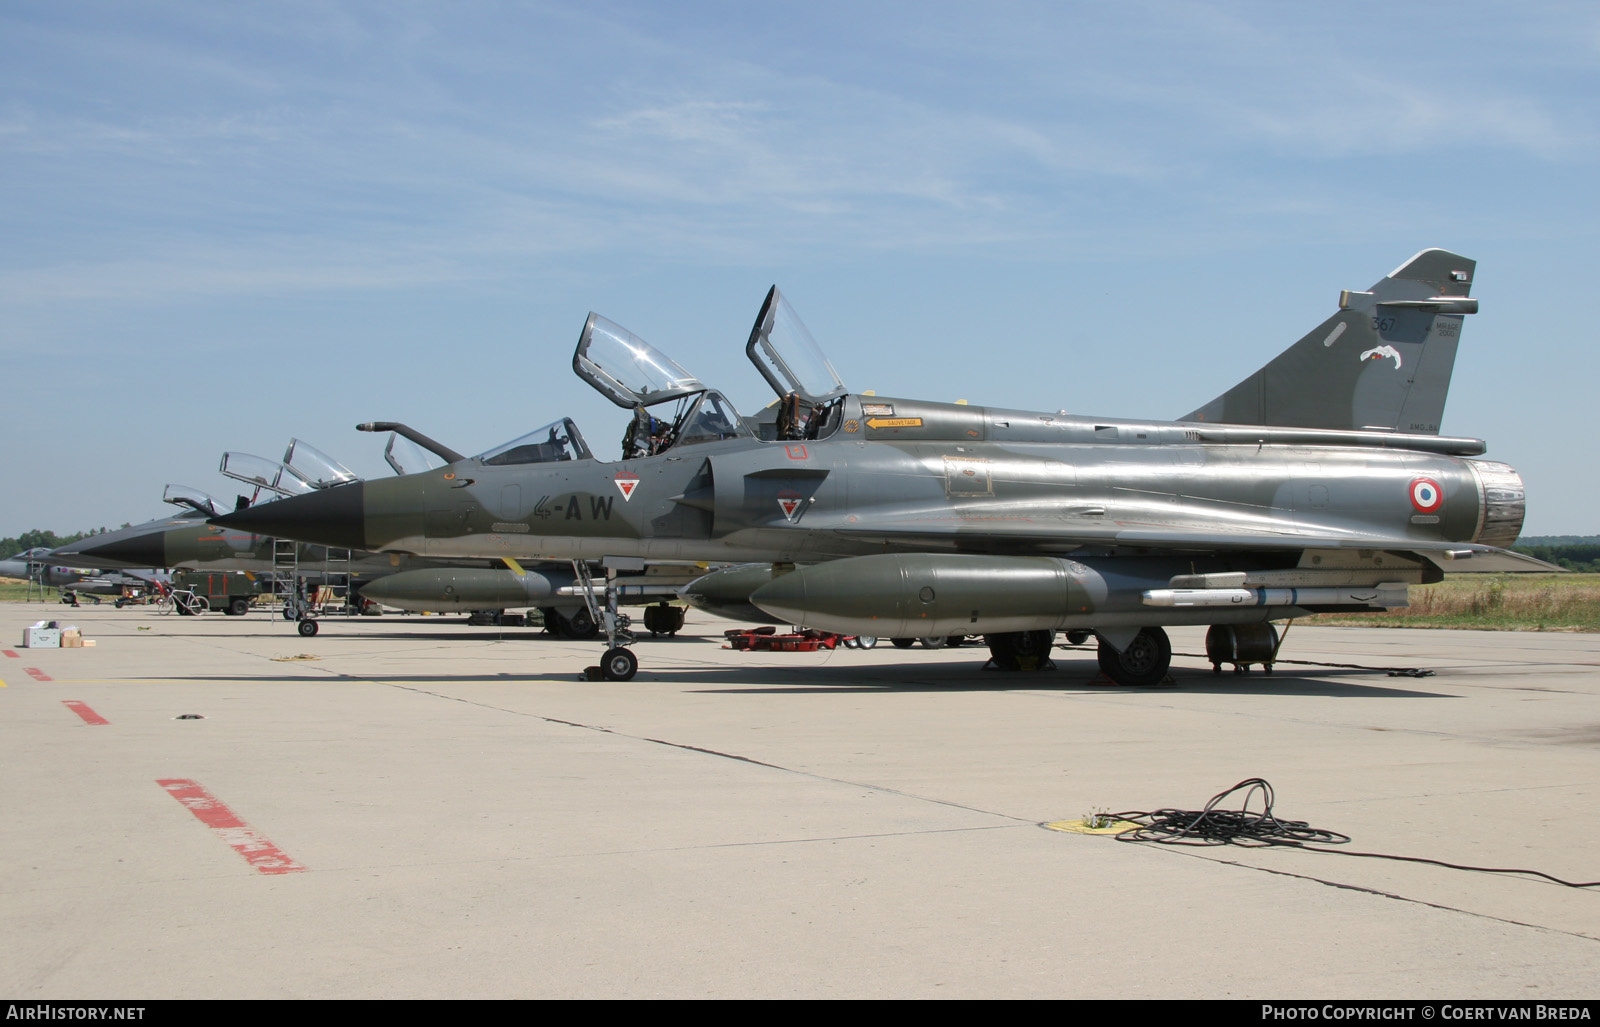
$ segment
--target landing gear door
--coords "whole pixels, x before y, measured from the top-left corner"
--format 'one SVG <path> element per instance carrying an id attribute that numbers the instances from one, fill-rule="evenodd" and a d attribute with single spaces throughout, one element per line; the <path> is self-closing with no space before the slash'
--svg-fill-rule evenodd
<path id="1" fill-rule="evenodd" d="M 706 391 L 706 386 L 664 354 L 624 328 L 597 314 L 590 313 L 574 355 L 573 366 L 576 374 L 617 406 L 631 410 Z"/>
<path id="2" fill-rule="evenodd" d="M 846 387 L 829 361 L 775 284 L 769 292 L 758 315 L 747 345 L 747 356 L 781 399 L 792 393 L 813 408 L 845 393 Z"/>

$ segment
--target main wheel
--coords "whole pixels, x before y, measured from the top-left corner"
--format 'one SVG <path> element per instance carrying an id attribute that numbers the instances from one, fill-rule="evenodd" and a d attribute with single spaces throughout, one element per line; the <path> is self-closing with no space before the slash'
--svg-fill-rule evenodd
<path id="1" fill-rule="evenodd" d="M 934 649 L 945 648 L 947 640 L 945 636 L 936 636 L 932 637 L 922 637 L 919 640 L 924 648 Z"/>
<path id="2" fill-rule="evenodd" d="M 1054 633 L 1047 630 L 1024 631 L 985 635 L 984 639 L 990 649 L 992 661 L 997 669 L 1007 671 L 1031 671 L 1045 668 L 1054 642 Z"/>
<path id="3" fill-rule="evenodd" d="M 599 628 L 586 607 L 581 607 L 570 617 L 564 617 L 564 637 L 579 640 L 585 640 L 593 637 L 598 634 Z"/>
<path id="4" fill-rule="evenodd" d="M 898 649 L 906 649 L 911 647 L 917 641 L 913 638 L 892 638 L 891 642 L 894 647 Z"/>
<path id="5" fill-rule="evenodd" d="M 857 647 L 861 649 L 873 649 L 877 644 L 879 639 L 875 636 L 857 636 Z"/>
<path id="6" fill-rule="evenodd" d="M 317 620 L 306 618 L 299 621 L 297 629 L 300 635 L 304 637 L 311 637 L 316 635 L 319 629 Z"/>
<path id="7" fill-rule="evenodd" d="M 1170 639 L 1161 627 L 1150 626 L 1142 629 L 1126 649 L 1120 652 L 1103 638 L 1099 641 L 1098 660 L 1101 670 L 1115 682 L 1126 687 L 1150 687 L 1160 684 L 1170 670 L 1171 654 Z"/>
<path id="8" fill-rule="evenodd" d="M 607 651 L 602 658 L 601 665 L 605 679 L 615 681 L 628 681 L 636 674 L 638 666 L 637 658 L 628 648 L 616 647 Z"/>

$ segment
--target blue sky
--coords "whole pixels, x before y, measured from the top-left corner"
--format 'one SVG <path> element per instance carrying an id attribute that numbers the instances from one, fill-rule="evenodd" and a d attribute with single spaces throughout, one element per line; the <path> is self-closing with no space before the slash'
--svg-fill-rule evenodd
<path id="1" fill-rule="evenodd" d="M 1340 288 L 1364 289 L 1421 248 L 1441 245 L 1477 259 L 1481 314 L 1468 318 L 1443 431 L 1482 437 L 1528 481 L 1528 534 L 1600 533 L 1593 420 L 1600 363 L 1590 328 L 1597 218 L 1600 7 L 1587 3 L 936 3 L 92 2 L 11 0 L 0 6 L 0 359 L 5 379 L 0 537 L 35 527 L 66 531 L 155 517 L 167 481 L 233 494 L 215 468 L 224 449 L 276 456 L 297 435 L 367 474 L 382 474 L 381 439 L 352 430 L 358 420 L 403 420 L 463 451 L 476 452 L 565 414 L 604 452 L 615 451 L 624 418 L 570 375 L 571 348 L 590 309 L 628 326 L 751 410 L 771 399 L 741 348 L 766 287 L 778 282 L 851 387 L 883 393 L 1112 416 L 1177 417 L 1225 390 L 1331 313 Z"/>

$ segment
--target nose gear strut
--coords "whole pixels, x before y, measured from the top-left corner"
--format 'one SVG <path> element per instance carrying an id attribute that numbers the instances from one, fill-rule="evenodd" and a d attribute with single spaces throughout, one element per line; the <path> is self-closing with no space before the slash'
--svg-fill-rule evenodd
<path id="1" fill-rule="evenodd" d="M 574 573 L 581 586 L 587 608 L 594 623 L 600 626 L 605 635 L 607 647 L 599 665 L 587 667 L 584 674 L 587 680 L 628 681 L 635 675 L 639 662 L 633 652 L 625 646 L 634 642 L 636 636 L 630 631 L 631 617 L 618 612 L 619 593 L 614 584 L 614 572 L 608 568 L 604 592 L 604 606 L 597 602 L 594 584 L 587 562 L 580 560 L 572 560 Z"/>

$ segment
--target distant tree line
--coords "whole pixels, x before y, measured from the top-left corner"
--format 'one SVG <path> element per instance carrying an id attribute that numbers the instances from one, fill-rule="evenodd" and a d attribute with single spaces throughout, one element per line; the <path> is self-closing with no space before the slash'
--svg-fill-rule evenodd
<path id="1" fill-rule="evenodd" d="M 1511 549 L 1573 571 L 1600 573 L 1600 536 L 1531 536 L 1519 540 Z"/>

